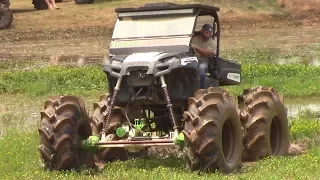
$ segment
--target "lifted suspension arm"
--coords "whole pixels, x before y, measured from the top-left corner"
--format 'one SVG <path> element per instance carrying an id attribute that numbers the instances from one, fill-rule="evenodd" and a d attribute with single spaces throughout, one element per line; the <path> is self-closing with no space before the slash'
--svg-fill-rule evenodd
<path id="1" fill-rule="evenodd" d="M 106 119 L 104 120 L 102 132 L 102 139 L 105 139 L 109 124 L 109 121 L 114 109 L 115 100 L 119 91 L 120 91 L 120 87 L 122 79 L 122 77 L 120 77 L 119 79 L 118 77 L 117 83 L 114 89 L 113 95 L 110 103 L 110 107 L 109 105 L 106 112 Z"/>
<path id="2" fill-rule="evenodd" d="M 167 84 L 165 82 L 164 76 L 160 76 L 160 79 L 163 91 L 164 91 L 165 98 L 167 105 L 167 106 L 169 113 L 170 120 L 172 121 L 174 128 L 173 126 L 174 132 L 174 137 L 177 138 L 179 134 L 178 128 L 177 123 L 178 125 L 176 118 L 175 118 L 173 109 L 169 95 L 167 88 Z"/>

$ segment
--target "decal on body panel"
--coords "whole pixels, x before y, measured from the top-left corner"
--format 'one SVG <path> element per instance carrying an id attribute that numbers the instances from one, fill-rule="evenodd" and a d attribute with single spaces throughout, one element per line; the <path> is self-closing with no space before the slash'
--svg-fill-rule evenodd
<path id="1" fill-rule="evenodd" d="M 183 65 L 183 66 L 193 62 L 195 61 L 198 62 L 198 58 L 196 57 L 188 57 L 186 58 L 182 58 L 181 61 L 181 65 Z"/>
<path id="2" fill-rule="evenodd" d="M 227 76 L 228 79 L 238 82 L 240 82 L 240 74 L 236 73 L 228 73 Z"/>

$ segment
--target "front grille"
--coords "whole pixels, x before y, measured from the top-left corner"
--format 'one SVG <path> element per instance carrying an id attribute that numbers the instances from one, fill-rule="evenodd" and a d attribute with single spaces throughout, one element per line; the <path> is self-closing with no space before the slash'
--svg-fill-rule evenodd
<path id="1" fill-rule="evenodd" d="M 147 72 L 147 70 L 134 70 L 136 71 L 131 71 L 129 76 L 128 80 L 130 84 L 130 85 L 135 86 L 146 86 L 151 85 L 154 79 L 153 75 L 146 74 Z"/>

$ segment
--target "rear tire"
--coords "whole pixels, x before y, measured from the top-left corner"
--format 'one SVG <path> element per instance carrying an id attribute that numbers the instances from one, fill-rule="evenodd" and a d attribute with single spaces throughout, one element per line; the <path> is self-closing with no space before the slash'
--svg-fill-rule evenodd
<path id="1" fill-rule="evenodd" d="M 90 153 L 80 148 L 81 144 L 81 140 L 87 139 L 91 134 L 91 128 L 88 120 L 88 116 L 85 110 L 84 104 L 82 100 L 73 96 L 58 96 L 50 99 L 45 102 L 44 109 L 41 113 L 41 124 L 38 130 L 40 137 L 40 144 L 39 148 L 42 160 L 44 163 L 45 167 L 51 170 L 67 170 L 76 169 L 82 166 L 94 167 L 94 162 L 93 155 Z"/>
<path id="2" fill-rule="evenodd" d="M 275 156 L 280 156 L 287 155 L 290 146 L 289 139 L 289 132 L 287 114 L 286 109 L 283 103 L 282 97 L 277 91 L 272 88 L 262 87 L 257 87 L 249 90 L 245 90 L 243 96 L 244 107 L 242 111 L 244 117 L 242 120 L 245 131 L 244 140 L 244 150 L 243 159 L 247 161 L 253 161 L 267 157 L 272 155 Z"/>
<path id="3" fill-rule="evenodd" d="M 93 4 L 94 2 L 94 0 L 87 0 L 87 4 Z"/>
<path id="4" fill-rule="evenodd" d="M 94 2 L 94 0 L 74 0 L 75 2 L 75 4 L 80 4 L 78 5 L 83 4 L 93 4 Z"/>
<path id="5" fill-rule="evenodd" d="M 225 89 L 211 87 L 205 90 L 201 89 L 196 91 L 193 97 L 189 98 L 189 110 L 184 113 L 184 117 L 185 123 L 183 131 L 182 131 L 185 136 L 185 146 L 183 151 L 187 166 L 192 171 L 200 170 L 201 171 L 212 171 L 219 170 L 225 173 L 230 173 L 241 166 L 242 150 L 242 136 L 241 125 L 238 113 L 232 98 Z"/>
<path id="6" fill-rule="evenodd" d="M 13 20 L 13 16 L 12 12 L 9 8 L 5 7 L 0 7 L 0 31 L 1 29 L 5 29 L 9 28 Z"/>
<path id="7" fill-rule="evenodd" d="M 46 2 L 44 1 L 46 0 L 33 0 L 34 8 L 38 10 L 44 10 L 48 9 L 48 6 Z"/>

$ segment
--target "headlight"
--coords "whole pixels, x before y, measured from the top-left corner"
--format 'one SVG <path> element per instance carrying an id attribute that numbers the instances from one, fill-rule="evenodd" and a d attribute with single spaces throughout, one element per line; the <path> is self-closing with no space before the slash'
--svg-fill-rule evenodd
<path id="1" fill-rule="evenodd" d="M 111 64 L 115 66 L 121 66 L 122 62 L 123 61 L 117 60 L 112 60 L 112 63 Z"/>
<path id="2" fill-rule="evenodd" d="M 179 60 L 179 59 L 175 57 L 173 58 L 169 58 L 165 60 L 165 63 L 169 63 L 170 64 L 174 62 L 175 61 Z"/>
<path id="3" fill-rule="evenodd" d="M 174 62 L 174 61 L 178 61 L 180 60 L 176 57 L 167 57 L 169 58 L 165 58 L 158 61 L 165 64 L 170 64 Z"/>

